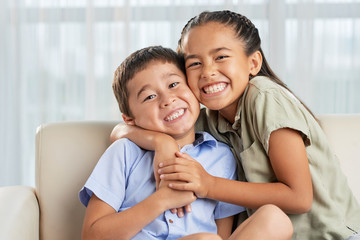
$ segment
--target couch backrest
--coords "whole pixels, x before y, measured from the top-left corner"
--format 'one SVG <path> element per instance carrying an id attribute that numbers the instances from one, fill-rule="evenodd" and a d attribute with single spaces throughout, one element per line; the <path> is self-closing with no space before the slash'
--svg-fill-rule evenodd
<path id="1" fill-rule="evenodd" d="M 38 129 L 36 139 L 36 193 L 40 207 L 40 240 L 80 240 L 81 231 L 85 208 L 78 199 L 78 193 L 90 174 L 101 155 L 110 144 L 109 139 L 110 133 L 116 123 L 112 122 L 71 122 L 67 123 L 55 123 L 42 125 Z M 343 170 L 348 177 L 349 184 L 360 202 L 360 188 L 356 185 L 360 180 L 360 176 L 358 172 L 360 168 L 360 114 L 358 115 L 327 115 L 319 116 L 323 129 L 340 160 Z"/>
<path id="2" fill-rule="evenodd" d="M 39 202 L 40 210 L 40 240 L 77 240 L 81 239 L 81 230 L 85 208 L 80 202 L 78 198 L 78 192 L 84 184 L 101 155 L 110 144 L 109 139 L 110 133 L 116 123 L 110 122 L 74 122 L 70 123 L 56 123 L 43 125 L 38 128 L 36 138 L 36 194 Z"/>
<path id="3" fill-rule="evenodd" d="M 359 173 L 360 165 L 360 114 L 354 114 L 348 115 L 344 114 L 342 115 L 322 115 L 318 116 L 322 127 L 335 153 L 339 158 L 341 167 L 346 176 L 347 176 L 348 182 L 359 203 L 360 203 L 360 188 L 358 183 L 360 182 L 360 171 Z"/>

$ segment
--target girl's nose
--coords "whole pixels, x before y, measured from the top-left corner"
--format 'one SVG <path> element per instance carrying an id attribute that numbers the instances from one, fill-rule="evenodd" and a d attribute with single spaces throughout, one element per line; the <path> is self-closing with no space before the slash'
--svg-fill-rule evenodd
<path id="1" fill-rule="evenodd" d="M 202 70 L 201 74 L 201 78 L 208 79 L 215 76 L 216 74 L 215 67 L 211 64 L 204 64 Z"/>

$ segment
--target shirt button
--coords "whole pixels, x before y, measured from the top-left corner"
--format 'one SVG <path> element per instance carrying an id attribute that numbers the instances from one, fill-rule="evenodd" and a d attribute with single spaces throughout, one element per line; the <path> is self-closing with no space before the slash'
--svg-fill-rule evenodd
<path id="1" fill-rule="evenodd" d="M 168 220 L 170 221 L 168 222 L 173 223 L 173 220 L 171 219 Z"/>

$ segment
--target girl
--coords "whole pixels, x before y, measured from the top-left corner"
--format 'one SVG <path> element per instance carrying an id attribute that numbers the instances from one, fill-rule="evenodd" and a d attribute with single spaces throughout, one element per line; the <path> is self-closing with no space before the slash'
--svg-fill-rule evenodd
<path id="1" fill-rule="evenodd" d="M 323 131 L 312 114 L 272 71 L 267 62 L 261 48 L 261 41 L 256 27 L 245 16 L 229 11 L 204 12 L 190 20 L 183 29 L 177 51 L 184 56 L 188 84 L 200 102 L 209 109 L 203 109 L 197 123 L 197 130 L 204 130 L 210 133 L 217 139 L 230 145 L 239 162 L 239 181 L 231 181 L 214 177 L 206 173 L 202 167 L 187 156 L 176 153 L 177 157 L 170 159 L 164 157 L 167 153 L 157 153 L 161 162 L 159 168 L 160 178 L 167 181 L 179 180 L 185 183 L 169 184 L 172 189 L 194 191 L 198 197 L 204 197 L 237 204 L 247 207 L 249 216 L 256 209 L 265 204 L 275 204 L 288 214 L 292 221 L 294 228 L 293 239 L 360 239 L 360 207 L 347 184 L 345 175 L 341 172 L 337 157 L 331 152 Z M 130 136 L 140 134 L 138 130 L 126 129 L 131 132 L 125 136 L 140 141 Z M 115 129 L 112 137 L 117 138 L 125 135 Z"/>

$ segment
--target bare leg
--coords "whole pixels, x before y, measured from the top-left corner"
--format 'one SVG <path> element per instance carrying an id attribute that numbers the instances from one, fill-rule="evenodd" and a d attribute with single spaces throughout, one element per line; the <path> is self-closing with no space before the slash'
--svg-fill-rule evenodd
<path id="1" fill-rule="evenodd" d="M 177 239 L 180 240 L 222 240 L 222 239 L 219 235 L 211 233 L 195 233 L 197 234 L 193 234 Z"/>
<path id="2" fill-rule="evenodd" d="M 252 215 L 241 224 L 238 227 L 230 237 L 229 240 L 233 240 L 250 239 L 255 240 L 259 239 L 276 240 L 290 240 L 292 236 L 293 232 L 293 227 L 291 222 L 287 215 L 279 208 L 277 206 L 268 204 L 261 207 Z"/>

